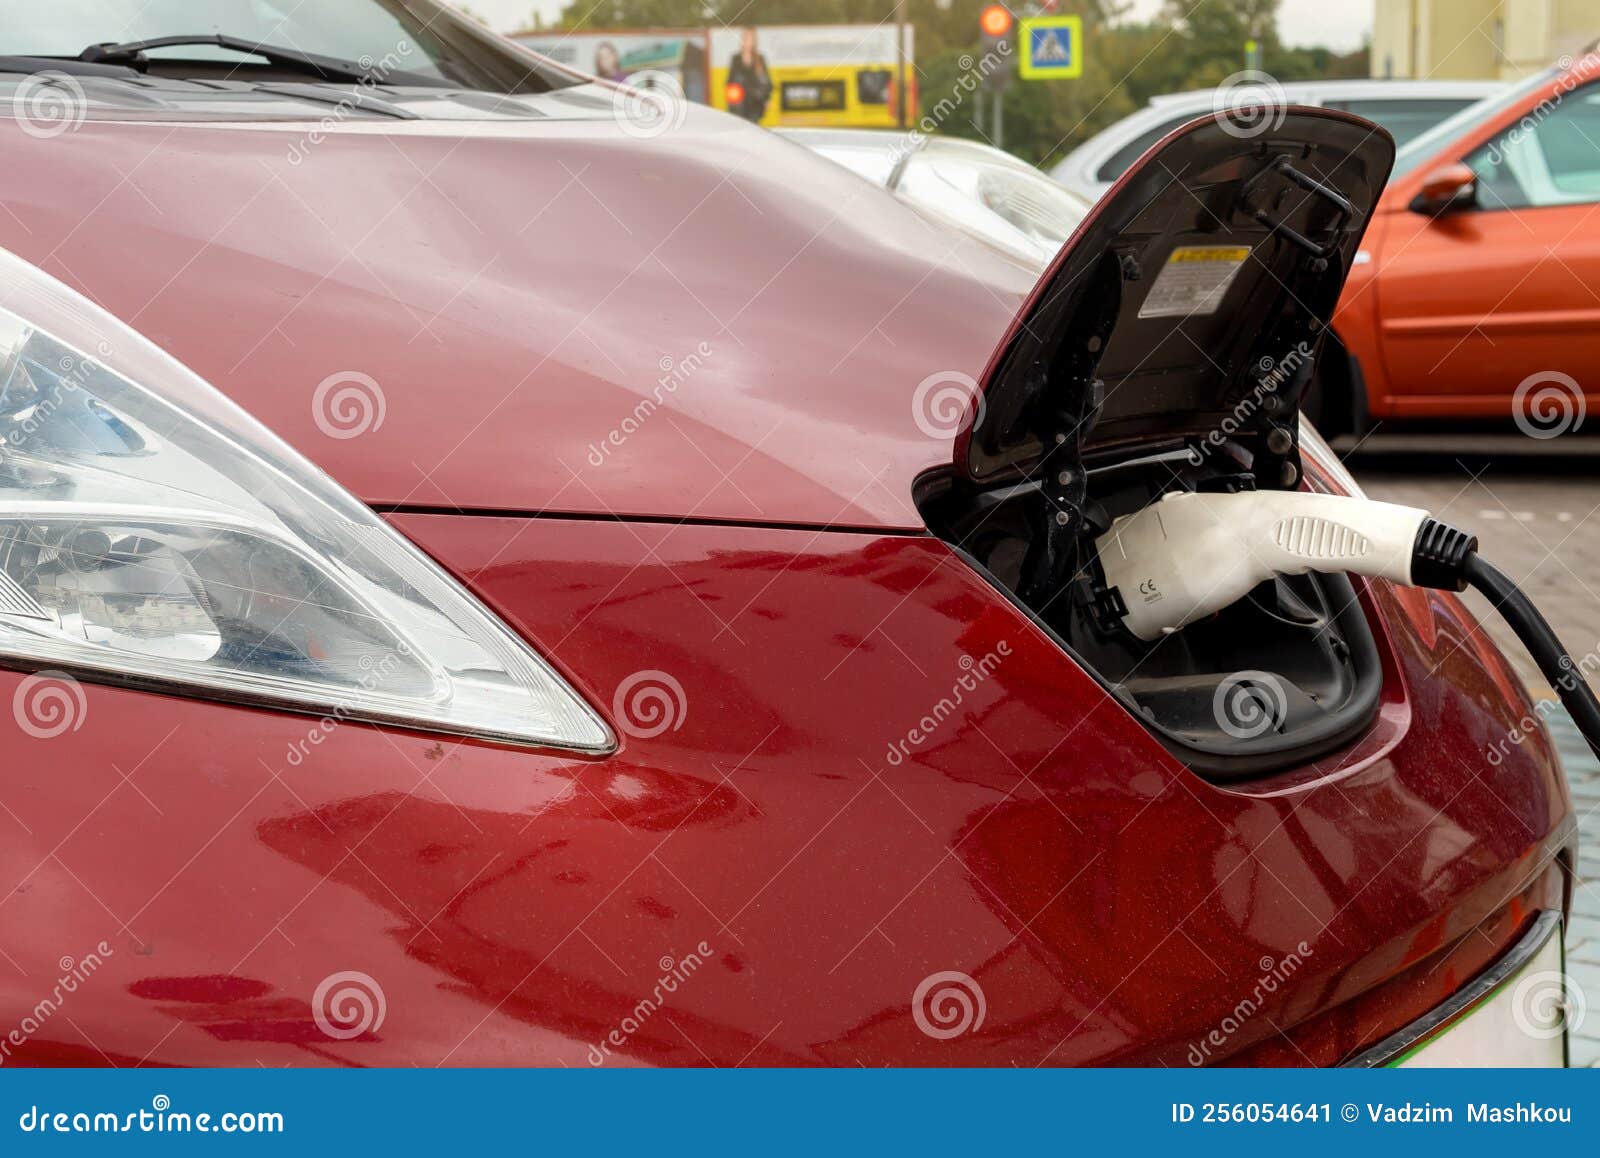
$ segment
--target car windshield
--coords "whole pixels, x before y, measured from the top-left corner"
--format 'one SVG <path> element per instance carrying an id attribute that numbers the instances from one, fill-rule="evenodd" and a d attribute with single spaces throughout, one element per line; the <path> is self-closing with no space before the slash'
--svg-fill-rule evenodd
<path id="1" fill-rule="evenodd" d="M 1560 69 L 1552 67 L 1527 78 L 1523 81 L 1467 107 L 1412 140 L 1397 151 L 1391 180 L 1407 173 L 1428 160 L 1447 144 L 1468 129 L 1493 117 L 1505 109 L 1519 102 L 1529 93 L 1546 84 L 1559 74 Z"/>
<path id="2" fill-rule="evenodd" d="M 90 45 L 216 34 L 313 55 L 357 63 L 376 80 L 419 78 L 501 93 L 543 91 L 571 82 L 568 77 L 433 0 L 155 0 L 134 4 L 121 0 L 0 0 L 0 56 L 75 59 Z M 152 71 L 168 77 L 196 72 L 248 80 L 261 58 L 213 45 L 153 48 L 146 52 Z"/>

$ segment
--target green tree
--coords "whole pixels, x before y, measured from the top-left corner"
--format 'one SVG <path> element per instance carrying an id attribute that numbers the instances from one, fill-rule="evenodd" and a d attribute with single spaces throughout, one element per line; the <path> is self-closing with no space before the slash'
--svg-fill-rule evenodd
<path id="1" fill-rule="evenodd" d="M 1208 0 L 1204 3 L 1187 3 L 1182 0 L 1166 0 L 1163 12 L 1164 23 L 1174 31 L 1175 50 L 1173 68 L 1183 79 L 1186 87 L 1202 87 L 1216 84 L 1246 67 L 1246 42 L 1254 40 L 1260 47 L 1263 64 L 1279 49 L 1277 26 L 1278 0 Z"/>
<path id="2" fill-rule="evenodd" d="M 1210 0 L 1196 5 L 1192 0 L 1167 0 L 1162 18 L 1174 30 L 1177 49 L 1168 69 L 1170 78 L 1182 78 L 1182 87 L 1192 88 L 1213 86 L 1248 66 L 1246 44 L 1252 40 L 1259 46 L 1261 70 L 1281 81 L 1367 76 L 1367 50 L 1341 55 L 1324 48 L 1290 48 L 1281 42 L 1277 19 L 1280 0 Z"/>

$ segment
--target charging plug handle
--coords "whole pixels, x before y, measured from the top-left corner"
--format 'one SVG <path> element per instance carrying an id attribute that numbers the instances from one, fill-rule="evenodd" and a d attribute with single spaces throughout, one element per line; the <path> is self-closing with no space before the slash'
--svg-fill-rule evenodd
<path id="1" fill-rule="evenodd" d="M 1432 518 L 1425 511 L 1352 497 L 1296 492 L 1197 493 L 1179 492 L 1115 521 L 1096 544 L 1108 594 L 1123 601 L 1123 626 L 1148 642 L 1225 608 L 1274 575 L 1314 572 L 1358 574 L 1406 585 L 1460 592 L 1471 586 L 1484 594 L 1526 647 L 1596 755 L 1600 755 L 1600 703 L 1550 625 L 1515 583 L 1479 555 L 1477 537 Z"/>
<path id="2" fill-rule="evenodd" d="M 1252 491 L 1236 493 L 1174 492 L 1132 514 L 1117 519 L 1095 543 L 1107 590 L 1115 588 L 1126 606 L 1123 624 L 1137 637 L 1150 642 L 1234 604 L 1259 584 L 1280 574 L 1348 573 L 1412 584 L 1414 551 L 1429 513 L 1419 509 L 1344 496 L 1285 491 Z"/>
<path id="3" fill-rule="evenodd" d="M 1425 520 L 1419 530 L 1413 552 L 1412 567 L 1412 582 L 1415 586 L 1459 592 L 1464 591 L 1470 583 L 1467 568 L 1468 561 L 1475 557 L 1479 546 L 1478 537 L 1429 517 Z"/>

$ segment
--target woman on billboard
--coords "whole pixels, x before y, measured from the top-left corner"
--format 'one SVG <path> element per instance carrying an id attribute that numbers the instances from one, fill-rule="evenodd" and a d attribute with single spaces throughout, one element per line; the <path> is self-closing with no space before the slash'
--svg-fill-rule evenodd
<path id="1" fill-rule="evenodd" d="M 596 77 L 607 81 L 622 82 L 626 80 L 626 75 L 621 66 L 620 56 L 614 44 L 609 41 L 602 41 L 595 47 L 593 72 Z"/>
<path id="2" fill-rule="evenodd" d="M 733 56 L 729 66 L 726 90 L 728 110 L 752 122 L 759 122 L 765 113 L 772 91 L 772 84 L 765 57 L 758 51 L 756 32 L 753 27 L 745 27 L 740 33 L 740 50 Z"/>

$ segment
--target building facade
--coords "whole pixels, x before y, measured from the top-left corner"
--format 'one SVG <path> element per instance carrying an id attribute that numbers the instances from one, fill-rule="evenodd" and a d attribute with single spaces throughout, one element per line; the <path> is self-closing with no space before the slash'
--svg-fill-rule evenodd
<path id="1" fill-rule="evenodd" d="M 1433 79 L 1517 79 L 1543 68 L 1565 55 L 1577 55 L 1600 35 L 1600 0 L 1376 0 L 1370 67 L 1374 77 Z"/>

